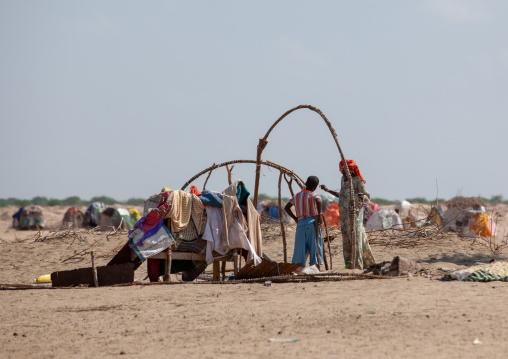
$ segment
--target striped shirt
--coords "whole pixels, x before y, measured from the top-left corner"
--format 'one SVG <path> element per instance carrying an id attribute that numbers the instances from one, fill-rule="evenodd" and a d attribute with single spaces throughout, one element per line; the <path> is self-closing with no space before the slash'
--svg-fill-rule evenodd
<path id="1" fill-rule="evenodd" d="M 308 190 L 302 190 L 293 197 L 289 202 L 295 206 L 296 214 L 299 220 L 309 217 L 313 217 L 318 215 L 318 213 L 315 200 L 321 198 L 318 194 Z"/>

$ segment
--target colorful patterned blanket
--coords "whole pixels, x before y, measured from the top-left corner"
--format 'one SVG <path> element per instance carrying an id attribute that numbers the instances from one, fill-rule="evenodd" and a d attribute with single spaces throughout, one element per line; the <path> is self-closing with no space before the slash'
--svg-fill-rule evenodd
<path id="1" fill-rule="evenodd" d="M 455 271 L 446 275 L 445 274 L 445 278 L 458 280 L 465 281 L 483 282 L 496 281 L 508 281 L 508 262 L 495 262 L 488 264 L 482 264 L 473 266 L 466 269 Z"/>

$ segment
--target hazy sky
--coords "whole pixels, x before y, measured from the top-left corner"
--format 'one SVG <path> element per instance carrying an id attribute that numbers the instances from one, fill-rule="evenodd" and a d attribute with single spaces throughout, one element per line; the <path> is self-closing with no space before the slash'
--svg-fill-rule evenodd
<path id="1" fill-rule="evenodd" d="M 321 109 L 334 126 L 346 157 L 357 160 L 372 196 L 396 199 L 420 196 L 435 198 L 437 181 L 440 197 L 508 194 L 508 168 L 504 159 L 508 129 L 508 1 L 429 0 L 425 1 L 209 1 L 4 1 L 0 1 L 0 198 L 42 196 L 60 198 L 76 195 L 86 199 L 100 194 L 123 200 L 133 197 L 148 197 L 166 185 L 179 189 L 189 178 L 212 164 L 236 159 L 255 159 L 257 142 L 280 115 L 296 105 L 309 104 Z M 328 129 L 317 114 L 302 109 L 286 118 L 272 133 L 263 158 L 291 168 L 301 176 L 316 175 L 330 188 L 340 188 L 339 155 Z M 278 172 L 264 168 L 260 192 L 276 195 Z M 237 165 L 232 174 L 241 179 L 254 191 L 254 165 Z M 207 188 L 221 191 L 228 185 L 224 168 L 213 174 Z M 195 183 L 201 189 L 205 175 Z"/>

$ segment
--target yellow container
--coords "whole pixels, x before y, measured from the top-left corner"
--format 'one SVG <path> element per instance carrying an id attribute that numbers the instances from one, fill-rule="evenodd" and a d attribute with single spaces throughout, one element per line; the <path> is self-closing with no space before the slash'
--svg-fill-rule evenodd
<path id="1" fill-rule="evenodd" d="M 35 281 L 35 282 L 42 283 L 51 283 L 51 274 L 45 274 L 47 275 L 42 275 L 38 277 Z"/>

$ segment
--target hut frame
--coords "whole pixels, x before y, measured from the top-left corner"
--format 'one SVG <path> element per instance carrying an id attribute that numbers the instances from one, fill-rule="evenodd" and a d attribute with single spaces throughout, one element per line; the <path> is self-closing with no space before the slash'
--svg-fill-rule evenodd
<path id="1" fill-rule="evenodd" d="M 228 167 L 235 164 L 248 163 L 256 164 L 254 197 L 253 204 L 257 209 L 258 200 L 261 165 L 263 165 L 278 169 L 280 172 L 278 184 L 278 194 L 279 218 L 283 240 L 283 246 L 284 262 L 287 263 L 287 246 L 284 225 L 282 220 L 281 205 L 281 185 L 283 176 L 293 197 L 294 195 L 291 185 L 293 178 L 300 188 L 304 188 L 305 181 L 293 171 L 286 168 L 273 162 L 262 160 L 262 153 L 269 141 L 268 137 L 274 128 L 286 117 L 293 112 L 302 109 L 307 109 L 319 114 L 329 129 L 339 152 L 341 159 L 344 164 L 343 168 L 350 194 L 349 213 L 349 224 L 350 237 L 352 241 L 351 260 L 349 264 L 349 268 L 356 269 L 356 233 L 354 224 L 355 222 L 355 200 L 351 174 L 341 147 L 338 141 L 337 134 L 331 123 L 319 108 L 309 105 L 299 105 L 287 111 L 275 121 L 268 130 L 263 138 L 259 138 L 259 142 L 257 146 L 257 152 L 256 161 L 250 160 L 236 160 L 224 162 L 220 164 L 215 164 L 200 172 L 193 177 L 184 184 L 181 189 L 183 190 L 195 180 L 207 172 L 208 175 L 203 186 L 203 191 L 206 187 L 206 184 L 213 170 L 222 167 L 226 167 L 228 175 L 228 181 L 231 185 L 231 169 Z M 331 252 L 329 254 L 331 261 Z M 286 176 L 289 176 L 289 181 Z"/>

